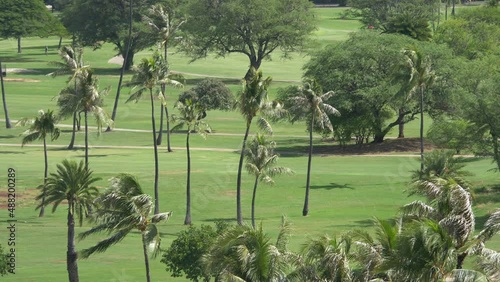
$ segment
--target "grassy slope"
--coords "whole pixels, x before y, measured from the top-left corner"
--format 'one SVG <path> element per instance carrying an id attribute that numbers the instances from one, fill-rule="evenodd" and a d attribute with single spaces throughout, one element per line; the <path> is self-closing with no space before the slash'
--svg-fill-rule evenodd
<path id="1" fill-rule="evenodd" d="M 400 205 L 409 201 L 404 192 L 411 170 L 416 169 L 419 163 L 410 157 L 361 157 L 317 156 L 313 161 L 313 170 L 310 216 L 305 218 L 301 216 L 304 193 L 306 158 L 302 156 L 283 156 L 279 164 L 296 170 L 294 176 L 278 178 L 274 187 L 259 186 L 256 216 L 271 234 L 275 236 L 281 215 L 286 215 L 294 225 L 291 247 L 296 251 L 308 236 L 325 233 L 336 234 L 349 229 L 368 227 L 370 218 L 374 216 L 385 218 L 393 216 Z M 16 167 L 18 180 L 17 239 L 17 275 L 5 277 L 5 281 L 67 281 L 65 265 L 65 206 L 60 206 L 57 212 L 40 219 L 34 209 L 34 188 L 42 182 L 43 166 L 43 155 L 39 147 L 16 147 L 0 147 L 1 187 L 5 187 L 6 167 Z M 53 98 L 65 83 L 65 78 L 52 78 L 44 76 L 54 69 L 46 62 L 58 60 L 56 49 L 57 38 L 40 39 L 30 38 L 23 41 L 23 55 L 15 54 L 16 41 L 4 40 L 0 46 L 0 57 L 8 68 L 24 68 L 38 70 L 35 74 L 8 74 L 8 78 L 34 79 L 41 82 L 6 82 L 10 115 L 14 119 L 35 115 L 39 108 L 55 108 Z M 233 219 L 235 207 L 234 198 L 234 186 L 238 154 L 229 152 L 193 151 L 193 220 L 195 224 L 208 224 L 217 219 Z M 107 252 L 79 262 L 82 281 L 139 281 L 144 277 L 139 234 L 134 234 Z M 178 231 L 183 230 L 185 175 L 185 151 L 178 149 L 170 155 L 161 149 L 160 201 L 162 210 L 173 210 L 174 215 L 170 222 L 162 226 L 164 246 L 168 245 Z M 152 193 L 153 174 L 151 165 L 153 157 L 150 149 L 91 149 L 91 166 L 97 175 L 104 179 L 97 184 L 102 188 L 106 187 L 108 179 L 118 172 L 128 172 L 138 176 L 146 191 Z M 248 63 L 242 56 L 233 55 L 224 59 L 209 58 L 188 64 L 188 58 L 176 54 L 170 57 L 173 70 L 191 73 L 209 73 L 213 75 L 236 78 L 244 74 Z M 107 110 L 111 109 L 117 84 L 118 66 L 106 63 L 115 54 L 111 45 L 105 45 L 103 49 L 96 51 L 86 50 L 85 59 L 99 74 L 102 87 L 111 86 L 112 90 L 107 100 Z M 347 33 L 360 27 L 355 21 L 341 21 L 337 19 L 338 9 L 318 9 L 320 28 L 316 33 L 319 46 L 346 38 Z M 122 104 L 129 91 L 125 89 L 118 113 L 117 127 L 150 130 L 149 105 L 145 100 L 137 104 Z M 282 61 L 276 55 L 273 61 L 264 63 L 263 70 L 266 75 L 272 75 L 275 80 L 300 80 L 302 64 L 308 59 L 302 54 L 295 54 L 292 60 Z M 94 130 L 90 139 L 91 145 L 122 145 L 149 146 L 151 137 L 149 132 L 115 132 L 97 137 Z M 307 145 L 307 139 L 303 124 L 275 124 L 275 133 L 278 146 Z M 217 133 L 242 134 L 243 123 L 238 113 L 211 112 L 208 119 Z M 51 172 L 63 158 L 83 159 L 83 150 L 67 151 L 63 149 L 69 140 L 69 128 L 65 128 L 65 133 L 49 152 Z M 207 140 L 195 136 L 192 140 L 192 147 L 226 148 L 238 150 L 242 136 L 209 136 Z M 485 171 L 493 167 L 489 160 L 473 160 L 466 167 L 477 175 L 471 180 L 479 186 L 498 183 L 498 174 Z M 171 279 L 158 259 L 152 262 L 152 276 L 154 281 L 184 281 L 184 279 Z M 8 130 L 1 128 L 0 143 L 19 144 L 22 128 Z M 249 216 L 252 179 L 245 174 L 243 186 L 244 218 Z M 484 222 L 484 215 L 494 208 L 496 204 L 486 201 L 477 207 L 478 223 Z M 184 147 L 184 134 L 173 134 L 172 143 L 175 147 Z M 418 123 L 412 123 L 407 127 L 407 136 L 418 136 Z M 78 249 L 88 246 L 99 238 L 91 238 L 77 244 Z M 1 205 L 0 220 L 5 227 L 7 211 L 5 207 Z M 180 90 L 170 90 L 168 102 L 174 101 Z M 233 91 L 239 89 L 238 80 L 228 80 Z M 271 95 L 286 82 L 274 83 Z M 188 76 L 188 83 L 194 84 L 200 78 Z M 83 145 L 83 136 L 79 132 L 77 144 Z M 147 50 L 138 54 L 137 59 L 150 54 Z M 5 244 L 6 234 L 1 232 L 0 242 Z M 44 56 L 43 49 L 47 45 L 50 51 L 48 56 Z M 498 248 L 500 243 L 498 239 L 491 245 Z M 317 137 L 315 145 L 322 145 L 321 140 Z"/>

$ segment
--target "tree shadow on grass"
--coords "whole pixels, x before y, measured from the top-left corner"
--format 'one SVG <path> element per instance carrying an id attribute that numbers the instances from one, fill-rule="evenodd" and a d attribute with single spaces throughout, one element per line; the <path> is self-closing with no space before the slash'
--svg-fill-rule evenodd
<path id="1" fill-rule="evenodd" d="M 500 203 L 500 184 L 496 184 L 496 185 L 485 186 L 474 189 L 474 195 L 473 202 L 476 204 L 498 203 Z"/>
<path id="2" fill-rule="evenodd" d="M 207 218 L 209 219 L 204 219 L 201 221 L 208 222 L 212 222 L 214 223 L 219 221 L 224 222 L 236 222 L 236 219 L 234 218 Z"/>
<path id="3" fill-rule="evenodd" d="M 0 135 L 0 139 L 10 139 L 19 137 L 20 136 L 12 135 Z"/>
<path id="4" fill-rule="evenodd" d="M 0 151 L 0 154 L 3 154 L 1 155 L 6 154 L 25 154 L 25 152 L 11 151 L 2 151 L 4 150 Z"/>
<path id="5" fill-rule="evenodd" d="M 349 189 L 354 190 L 354 188 L 348 184 L 343 184 L 343 185 L 336 183 L 331 183 L 328 185 L 311 185 L 311 189 L 324 189 L 328 190 L 339 189 Z"/>
<path id="6" fill-rule="evenodd" d="M 353 221 L 352 224 L 345 224 L 335 225 L 331 225 L 329 226 L 333 229 L 342 230 L 348 229 L 352 230 L 360 228 L 373 227 L 373 220 L 369 219 L 365 219 L 367 220 L 361 220 Z"/>

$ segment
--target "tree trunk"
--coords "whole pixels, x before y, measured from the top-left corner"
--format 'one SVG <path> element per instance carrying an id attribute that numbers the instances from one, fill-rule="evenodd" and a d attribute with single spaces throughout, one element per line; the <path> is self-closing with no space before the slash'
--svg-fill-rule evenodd
<path id="1" fill-rule="evenodd" d="M 147 251 L 147 247 L 146 243 L 145 236 L 144 232 L 141 232 L 143 249 L 144 258 L 146 273 L 146 281 L 149 282 L 151 281 L 150 275 L 149 260 Z"/>
<path id="2" fill-rule="evenodd" d="M 385 135 L 385 134 L 380 133 L 378 134 L 374 134 L 374 137 L 372 143 L 382 143 L 384 139 Z"/>
<path id="3" fill-rule="evenodd" d="M 252 200 L 251 209 L 252 226 L 255 230 L 255 206 L 256 192 L 258 184 L 258 176 L 256 176 L 256 177 L 253 190 Z"/>
<path id="4" fill-rule="evenodd" d="M 44 184 L 42 190 L 42 199 L 40 213 L 39 212 L 39 217 L 43 217 L 44 216 L 45 200 L 46 191 L 46 187 L 45 185 L 47 180 L 48 174 L 48 159 L 46 142 L 46 138 L 44 136 L 43 140 L 44 150 Z"/>
<path id="5" fill-rule="evenodd" d="M 490 128 L 490 133 L 492 137 L 493 144 L 493 148 L 494 154 L 493 153 L 494 161 L 496 162 L 498 170 L 500 170 L 500 151 L 498 139 L 499 137 L 493 132 L 492 132 Z"/>
<path id="6" fill-rule="evenodd" d="M 247 124 L 246 131 L 244 137 L 242 147 L 242 149 L 240 153 L 240 158 L 238 167 L 237 182 L 237 221 L 239 225 L 243 224 L 242 212 L 241 207 L 241 178 L 243 162 L 246 145 L 247 140 L 251 124 L 251 120 L 247 122 Z"/>
<path id="7" fill-rule="evenodd" d="M 463 253 L 458 254 L 457 258 L 457 262 L 456 269 L 462 269 L 463 267 L 463 263 L 468 254 L 467 252 L 463 252 Z"/>
<path id="8" fill-rule="evenodd" d="M 76 128 L 77 114 L 75 110 L 73 117 L 73 120 L 72 135 L 70 143 L 67 148 L 67 149 L 71 149 L 70 150 L 74 148 L 74 145 L 76 133 Z"/>
<path id="9" fill-rule="evenodd" d="M 448 2 L 446 2 L 445 7 L 445 20 L 448 20 Z"/>
<path id="10" fill-rule="evenodd" d="M 153 93 L 152 89 L 150 89 L 151 109 L 152 133 L 153 135 L 154 159 L 155 163 L 154 189 L 155 203 L 154 213 L 155 215 L 159 213 L 159 199 L 158 184 L 159 164 L 158 155 L 158 151 L 156 143 L 156 129 L 154 111 L 154 102 Z"/>
<path id="11" fill-rule="evenodd" d="M 124 58 L 125 66 L 125 70 L 127 71 L 131 70 L 131 69 L 133 65 L 133 61 L 135 53 L 133 49 L 129 50 L 128 57 L 127 55 L 126 61 Z"/>
<path id="12" fill-rule="evenodd" d="M 401 116 L 404 111 L 403 109 L 399 109 L 399 117 L 398 132 L 399 130 L 398 138 L 405 138 L 404 133 L 404 124 L 405 126 L 404 120 Z"/>
<path id="13" fill-rule="evenodd" d="M 452 0 L 452 8 L 451 15 L 454 16 L 455 16 L 455 0 Z"/>
<path id="14" fill-rule="evenodd" d="M 88 169 L 88 114 L 86 110 L 84 113 L 85 131 L 85 169 Z"/>
<path id="15" fill-rule="evenodd" d="M 21 42 L 21 37 L 19 37 L 21 36 L 17 37 L 18 53 L 20 54 L 22 53 Z"/>
<path id="16" fill-rule="evenodd" d="M 423 137 L 424 131 L 424 117 L 423 113 L 424 109 L 424 90 L 422 86 L 420 88 L 420 135 L 420 146 L 421 164 L 420 166 L 422 173 L 424 169 L 424 141 Z"/>
<path id="17" fill-rule="evenodd" d="M 67 244 L 67 269 L 69 277 L 69 282 L 78 282 L 79 280 L 78 272 L 77 257 L 77 253 L 75 249 L 75 239 L 74 241 L 75 233 L 75 223 L 74 218 L 72 212 L 74 210 L 73 203 L 69 203 L 67 220 L 68 218 L 67 227 L 68 225 Z"/>
<path id="18" fill-rule="evenodd" d="M 167 150 L 168 152 L 172 152 L 170 140 L 170 119 L 168 111 L 168 107 L 167 104 L 164 108 L 165 110 L 166 120 L 167 142 Z"/>
<path id="19" fill-rule="evenodd" d="M 80 131 L 81 129 L 81 113 L 83 112 L 79 112 L 78 114 L 77 125 L 77 131 Z"/>
<path id="20" fill-rule="evenodd" d="M 62 41 L 63 37 L 61 36 L 60 35 L 58 45 L 58 49 L 60 49 L 62 45 Z"/>
<path id="21" fill-rule="evenodd" d="M 190 180 L 191 166 L 190 149 L 189 145 L 190 131 L 191 130 L 190 126 L 188 126 L 187 131 L 186 143 L 187 155 L 187 172 L 186 193 L 186 214 L 185 218 L 184 225 L 191 225 L 191 193 Z"/>
<path id="22" fill-rule="evenodd" d="M 156 142 L 157 145 L 160 146 L 162 142 L 163 128 L 163 122 L 164 112 L 163 110 L 164 106 L 162 103 L 160 106 L 160 125 L 158 135 Z M 165 98 L 164 94 L 163 97 Z"/>
<path id="23" fill-rule="evenodd" d="M 157 140 L 157 145 L 161 145 L 162 141 L 163 131 L 163 115 L 164 115 L 163 111 L 163 107 L 167 107 L 166 106 L 162 104 L 161 109 L 160 121 L 160 125 L 159 134 Z M 166 85 L 164 82 L 161 86 L 161 90 L 164 101 L 165 101 L 166 97 Z M 164 50 L 164 60 L 165 64 L 168 64 L 167 57 L 167 45 L 165 45 Z M 167 118 L 168 120 L 168 115 Z"/>
<path id="24" fill-rule="evenodd" d="M 125 63 L 128 59 L 131 41 L 132 27 L 132 0 L 130 0 L 129 5 L 129 22 L 128 39 L 127 46 L 124 59 L 122 66 L 120 70 L 120 75 L 118 84 L 117 91 L 114 103 L 111 119 L 114 122 L 116 118 L 117 110 L 120 94 L 125 68 Z M 105 132 L 109 132 L 112 130 L 110 125 L 109 124 Z"/>
<path id="25" fill-rule="evenodd" d="M 1 84 L 2 98 L 4 111 L 6 123 L 6 128 L 8 129 L 12 128 L 12 123 L 11 125 L 10 119 L 8 113 L 8 109 L 6 101 L 5 88 L 4 89 L 3 71 L 1 61 L 0 62 L 0 80 Z M 5 73 L 6 75 L 6 70 Z"/>
<path id="26" fill-rule="evenodd" d="M 307 170 L 306 185 L 306 189 L 304 205 L 303 210 L 303 216 L 307 216 L 308 215 L 309 207 L 309 202 L 310 182 L 311 166 L 312 162 L 313 142 L 313 138 L 314 118 L 314 112 L 313 112 L 310 125 L 309 134 L 309 144 L 308 163 Z"/>
<path id="27" fill-rule="evenodd" d="M 250 58 L 250 67 L 245 75 L 244 79 L 247 81 L 249 81 L 252 79 L 253 75 L 252 68 L 256 71 L 260 68 L 261 62 L 261 60 L 252 58 Z"/>

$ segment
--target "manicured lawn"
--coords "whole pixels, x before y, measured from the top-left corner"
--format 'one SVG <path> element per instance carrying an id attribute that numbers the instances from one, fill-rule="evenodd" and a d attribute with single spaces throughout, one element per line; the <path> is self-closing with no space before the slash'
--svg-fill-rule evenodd
<path id="1" fill-rule="evenodd" d="M 404 192 L 410 179 L 411 171 L 418 168 L 418 158 L 395 156 L 348 156 L 314 155 L 309 217 L 302 217 L 307 157 L 301 153 L 308 143 L 304 122 L 291 125 L 283 122 L 274 124 L 274 137 L 280 150 L 293 148 L 295 152 L 285 152 L 280 159 L 280 165 L 292 168 L 296 174 L 277 178 L 274 186 L 261 185 L 257 194 L 256 217 L 272 237 L 276 236 L 281 216 L 287 216 L 293 225 L 292 250 L 298 251 L 308 237 L 325 233 L 337 234 L 356 228 L 370 228 L 372 217 L 388 218 L 396 215 L 400 206 L 412 200 Z M 66 206 L 62 205 L 53 215 L 48 208 L 45 218 L 38 218 L 35 206 L 36 187 L 43 182 L 43 153 L 39 143 L 21 148 L 21 134 L 26 128 L 5 129 L 3 125 L 0 129 L 0 193 L 0 243 L 6 248 L 7 209 L 6 205 L 7 168 L 16 168 L 17 189 L 16 216 L 16 274 L 4 277 L 4 281 L 67 281 L 66 264 Z M 208 121 L 216 132 L 205 140 L 198 136 L 191 137 L 192 155 L 192 216 L 194 225 L 211 224 L 217 220 L 235 221 L 235 188 L 238 154 L 244 131 L 244 123 L 239 112 L 208 112 Z M 102 180 L 97 183 L 100 189 L 106 189 L 110 177 L 124 172 L 136 175 L 147 193 L 153 193 L 153 154 L 151 146 L 150 110 L 148 101 L 124 104 L 130 89 L 123 89 L 115 127 L 134 131 L 117 131 L 97 135 L 95 128 L 91 128 L 90 145 L 107 147 L 90 149 L 90 166 Z M 56 50 L 58 37 L 23 39 L 23 54 L 16 54 L 16 41 L 2 40 L 0 46 L 0 58 L 7 67 L 29 69 L 32 73 L 8 73 L 6 82 L 7 100 L 11 119 L 35 116 L 39 109 L 56 108 L 53 98 L 65 85 L 66 77 L 51 78 L 45 75 L 55 70 L 49 62 L 59 60 Z M 167 247 L 179 231 L 184 230 L 186 159 L 184 147 L 185 135 L 181 130 L 172 135 L 173 153 L 166 153 L 165 140 L 160 149 L 160 210 L 173 212 L 173 217 L 160 228 L 163 233 L 163 247 Z M 100 254 L 79 262 L 81 281 L 140 281 L 144 279 L 144 267 L 139 233 L 133 233 L 121 243 Z M 189 59 L 174 50 L 170 62 L 173 70 L 187 73 L 187 89 L 202 78 L 194 74 L 228 77 L 224 80 L 235 93 L 241 88 L 239 79 L 245 74 L 248 63 L 245 57 L 234 55 L 224 58 L 208 58 L 188 64 Z M 319 29 L 315 32 L 316 48 L 346 38 L 348 33 L 361 28 L 359 21 L 338 19 L 343 9 L 318 9 Z M 92 66 L 99 77 L 101 87 L 112 87 L 104 107 L 110 112 L 114 101 L 120 65 L 109 64 L 108 60 L 114 56 L 113 46 L 106 44 L 102 49 L 95 51 L 85 50 L 85 61 Z M 262 67 L 265 75 L 271 75 L 275 80 L 269 92 L 272 98 L 279 88 L 301 80 L 303 64 L 308 60 L 307 54 L 294 54 L 292 60 L 281 60 L 278 52 L 271 61 L 265 62 Z M 49 143 L 50 172 L 64 159 L 83 160 L 83 132 L 78 132 L 76 143 L 79 149 L 71 151 L 65 150 L 70 138 L 70 120 L 65 120 L 61 139 Z M 465 168 L 476 174 L 469 179 L 478 188 L 489 187 L 500 182 L 499 174 L 488 170 L 494 167 L 489 159 L 471 159 Z M 497 207 L 500 199 L 478 189 L 476 210 L 478 230 L 484 223 L 487 215 Z M 243 172 L 243 216 L 249 220 L 253 178 Z M 157 258 L 150 263 L 153 281 L 187 281 L 171 278 Z M 167 101 L 173 114 L 172 106 L 182 89 L 169 89 Z M 418 120 L 407 125 L 406 136 L 413 137 L 418 136 Z M 103 237 L 93 237 L 77 243 L 77 249 L 85 248 Z M 151 54 L 149 49 L 137 54 L 136 61 Z M 315 135 L 315 146 L 330 144 Z M 500 240 L 497 236 L 489 247 L 500 248 Z M 88 229 L 90 225 L 86 223 L 78 232 Z M 44 54 L 44 46 L 49 46 L 49 55 Z M 125 81 L 129 80 L 132 73 L 127 73 Z M 426 127 L 432 123 L 428 117 Z M 389 135 L 397 136 L 396 130 Z"/>

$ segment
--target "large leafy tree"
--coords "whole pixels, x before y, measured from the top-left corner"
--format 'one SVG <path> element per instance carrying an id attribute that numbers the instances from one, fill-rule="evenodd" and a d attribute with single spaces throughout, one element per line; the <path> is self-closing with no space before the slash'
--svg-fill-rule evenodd
<path id="1" fill-rule="evenodd" d="M 326 130 L 333 131 L 333 127 L 328 115 L 340 115 L 339 111 L 326 102 L 335 94 L 331 91 L 323 93 L 320 85 L 314 80 L 309 79 L 305 81 L 303 85 L 294 89 L 290 87 L 288 92 L 282 92 L 280 100 L 284 102 L 285 109 L 287 109 L 290 114 L 290 120 L 292 123 L 298 120 L 307 120 L 307 128 L 309 132 L 309 147 L 306 186 L 306 191 L 303 212 L 303 216 L 307 216 L 309 209 L 309 201 L 310 181 L 313 145 L 313 130 L 318 129 L 322 131 Z"/>
<path id="2" fill-rule="evenodd" d="M 186 135 L 187 172 L 186 187 L 186 214 L 184 222 L 185 225 L 191 225 L 191 165 L 190 142 L 190 136 L 192 131 L 197 132 L 204 136 L 206 132 L 210 132 L 211 130 L 209 125 L 204 120 L 206 113 L 202 107 L 197 102 L 197 100 L 188 98 L 188 99 L 179 100 L 176 104 L 176 107 L 179 112 L 179 116 L 174 116 L 173 119 L 179 124 L 175 128 L 179 128 L 184 126 L 187 128 Z"/>
<path id="3" fill-rule="evenodd" d="M 239 94 L 237 101 L 237 106 L 245 121 L 246 128 L 241 149 L 237 177 L 237 193 L 236 197 L 237 205 L 237 221 L 240 226 L 243 222 L 241 204 L 241 177 L 246 146 L 250 128 L 255 117 L 258 117 L 257 125 L 262 129 L 270 133 L 272 132 L 271 126 L 264 116 L 266 116 L 278 114 L 281 106 L 268 100 L 267 90 L 272 80 L 270 76 L 263 80 L 263 72 L 252 69 L 252 76 L 250 80 L 245 80 L 243 83 L 243 89 Z"/>
<path id="4" fill-rule="evenodd" d="M 88 213 L 88 207 L 92 206 L 94 200 L 98 194 L 98 189 L 92 185 L 101 179 L 93 177 L 92 171 L 85 167 L 83 162 L 78 163 L 64 159 L 62 163 L 57 165 L 57 171 L 49 176 L 43 188 L 45 192 L 38 195 L 35 200 L 40 200 L 45 196 L 45 205 L 53 204 L 52 212 L 56 211 L 57 207 L 63 202 L 67 202 L 67 269 L 70 282 L 79 282 L 77 259 L 77 253 L 75 247 L 75 218 L 79 219 L 79 224 L 82 225 L 83 219 Z M 38 208 L 42 207 L 41 203 Z"/>
<path id="5" fill-rule="evenodd" d="M 43 140 L 44 156 L 44 182 L 45 184 L 48 176 L 48 159 L 46 139 L 49 134 L 52 141 L 57 139 L 60 134 L 60 130 L 56 127 L 57 119 L 52 110 L 48 110 L 45 112 L 41 109 L 38 114 L 40 115 L 32 119 L 27 118 L 20 120 L 18 124 L 23 126 L 30 125 L 30 128 L 24 132 L 24 136 L 22 140 L 22 144 L 23 146 L 36 140 Z M 42 199 L 39 217 L 43 217 L 45 209 L 45 186 L 43 186 L 42 191 Z"/>
<path id="6" fill-rule="evenodd" d="M 135 67 L 135 73 L 130 82 L 126 83 L 125 86 L 133 87 L 132 92 L 127 102 L 133 101 L 137 102 L 142 99 L 144 92 L 149 92 L 150 96 L 152 132 L 154 152 L 154 165 L 155 169 L 154 186 L 155 208 L 155 214 L 159 214 L 159 198 L 158 185 L 159 169 L 158 150 L 156 134 L 156 127 L 154 105 L 155 96 L 162 98 L 161 90 L 159 93 L 155 93 L 160 85 L 164 83 L 178 86 L 182 86 L 179 82 L 172 80 L 167 77 L 168 71 L 168 67 L 165 63 L 161 55 L 156 53 L 150 58 L 144 58 L 139 65 Z"/>
<path id="7" fill-rule="evenodd" d="M 156 40 L 160 48 L 163 47 L 163 58 L 168 66 L 168 47 L 176 43 L 173 39 L 174 39 L 177 31 L 186 21 L 183 17 L 178 15 L 174 9 L 173 9 L 176 1 L 170 1 L 169 5 L 165 6 L 158 4 L 152 6 L 147 12 L 147 16 L 143 16 L 143 20 L 153 29 L 153 33 L 156 34 Z M 167 132 L 167 148 L 169 152 L 171 152 L 170 139 L 170 123 L 168 110 L 168 106 L 166 103 L 166 85 L 162 83 L 162 92 L 165 102 L 161 105 L 160 126 L 157 142 L 161 146 L 163 133 L 163 114 L 164 116 L 163 108 L 165 112 Z"/>
<path id="8" fill-rule="evenodd" d="M 274 244 L 269 237 L 263 230 L 261 225 L 257 229 L 247 225 L 240 226 L 240 225 L 230 228 L 218 236 L 214 243 L 206 255 L 202 258 L 207 272 L 216 277 L 218 281 L 284 281 L 289 269 L 290 265 L 296 256 L 287 250 L 287 246 L 289 238 L 290 226 L 286 220 L 283 220 L 279 232 L 278 236 Z"/>
<path id="9" fill-rule="evenodd" d="M 110 236 L 96 244 L 95 246 L 82 250 L 80 254 L 82 258 L 87 258 L 94 253 L 106 251 L 109 247 L 121 241 L 133 230 L 138 230 L 141 235 L 147 281 L 150 282 L 150 274 L 148 252 L 148 247 L 152 247 L 152 252 L 154 256 L 158 255 L 161 239 L 157 224 L 168 219 L 172 212 L 159 213 L 151 216 L 154 204 L 150 196 L 144 193 L 138 181 L 134 176 L 127 174 L 121 174 L 111 179 L 111 187 L 106 190 L 96 201 L 97 207 L 93 217 L 97 225 L 91 229 L 80 234 L 78 239 L 83 239 L 93 234 L 97 234 L 103 232 L 107 232 Z"/>
<path id="10" fill-rule="evenodd" d="M 185 45 L 183 50 L 194 59 L 206 57 L 211 52 L 223 57 L 231 53 L 240 53 L 249 58 L 249 69 L 244 77 L 249 81 L 253 75 L 251 69 L 259 69 L 263 60 L 271 58 L 271 54 L 276 51 L 281 51 L 284 57 L 290 56 L 291 52 L 303 50 L 309 37 L 315 27 L 311 1 L 301 0 L 229 0 L 225 1 L 195 0 L 189 0 L 187 6 L 186 11 L 189 17 L 187 23 L 183 25 L 182 29 L 185 33 Z"/>
<path id="11" fill-rule="evenodd" d="M 46 8 L 42 0 L 2 0 L 0 3 L 0 38 L 15 38 L 18 42 L 18 53 L 22 53 L 21 44 L 21 37 L 38 36 L 43 37 L 60 32 L 63 28 L 59 20 L 54 17 Z"/>
<path id="12" fill-rule="evenodd" d="M 134 55 L 139 51 L 152 45 L 154 41 L 147 26 L 142 22 L 141 13 L 155 1 L 151 0 L 133 0 L 131 4 L 138 9 L 133 9 L 133 15 L 134 23 L 132 36 L 130 42 L 130 48 L 127 48 L 128 44 L 129 14 L 129 1 L 115 0 L 108 1 L 92 0 L 75 0 L 66 6 L 62 14 L 62 21 L 70 33 L 74 34 L 79 42 L 85 46 L 99 47 L 104 42 L 108 42 L 114 44 L 118 52 L 123 58 L 127 57 L 125 64 L 125 71 L 132 68 Z"/>
<path id="13" fill-rule="evenodd" d="M 288 168 L 277 166 L 276 167 L 279 155 L 273 152 L 276 145 L 274 141 L 268 140 L 265 135 L 257 134 L 249 143 L 245 154 L 246 160 L 246 168 L 249 173 L 255 176 L 255 178 L 252 196 L 251 213 L 252 227 L 255 228 L 255 203 L 258 184 L 262 181 L 267 184 L 274 184 L 274 181 L 272 177 L 284 174 L 291 174 L 292 170 Z"/>

